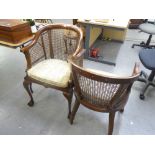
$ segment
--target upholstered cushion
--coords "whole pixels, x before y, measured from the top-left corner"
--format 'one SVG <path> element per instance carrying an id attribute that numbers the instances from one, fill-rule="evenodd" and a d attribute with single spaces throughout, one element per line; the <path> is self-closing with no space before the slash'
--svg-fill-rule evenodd
<path id="1" fill-rule="evenodd" d="M 37 64 L 27 71 L 28 75 L 30 77 L 42 82 L 64 88 L 68 86 L 68 83 L 70 79 L 71 75 L 71 65 L 65 61 L 56 59 L 47 59 L 49 60 L 45 60 Z"/>
<path id="2" fill-rule="evenodd" d="M 142 49 L 139 53 L 139 57 L 142 63 L 147 69 L 152 70 L 154 71 L 155 69 L 155 49 Z"/>

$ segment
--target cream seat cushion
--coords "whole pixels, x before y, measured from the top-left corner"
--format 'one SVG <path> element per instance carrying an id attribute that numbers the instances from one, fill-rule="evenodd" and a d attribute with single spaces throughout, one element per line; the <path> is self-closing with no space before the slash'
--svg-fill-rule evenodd
<path id="1" fill-rule="evenodd" d="M 42 82 L 64 88 L 68 86 L 68 82 L 70 81 L 71 73 L 71 65 L 65 61 L 57 59 L 47 59 L 49 60 L 45 60 L 37 64 L 27 71 L 28 75 L 28 76 L 41 82 Z"/>

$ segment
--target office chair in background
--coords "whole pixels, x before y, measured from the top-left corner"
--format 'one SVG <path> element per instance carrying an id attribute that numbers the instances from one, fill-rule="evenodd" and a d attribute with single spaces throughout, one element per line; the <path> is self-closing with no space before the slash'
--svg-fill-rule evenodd
<path id="1" fill-rule="evenodd" d="M 132 48 L 134 48 L 134 46 L 138 46 L 146 48 L 154 48 L 155 46 L 155 45 L 150 45 L 151 40 L 153 35 L 155 35 L 155 22 L 151 22 L 148 20 L 144 20 L 145 23 L 139 25 L 139 29 L 143 32 L 149 34 L 149 38 L 147 39 L 146 44 L 143 40 L 140 44 L 134 44 L 133 43 Z"/>
<path id="2" fill-rule="evenodd" d="M 151 86 L 155 87 L 154 77 L 155 75 L 155 49 L 142 49 L 139 54 L 140 61 L 141 61 L 144 66 L 145 67 L 150 70 L 151 70 L 151 72 L 149 76 L 143 71 L 141 71 L 141 74 L 137 81 L 140 81 L 146 83 L 140 94 L 140 99 L 144 100 L 145 98 L 144 94 L 149 86 L 151 85 Z"/>

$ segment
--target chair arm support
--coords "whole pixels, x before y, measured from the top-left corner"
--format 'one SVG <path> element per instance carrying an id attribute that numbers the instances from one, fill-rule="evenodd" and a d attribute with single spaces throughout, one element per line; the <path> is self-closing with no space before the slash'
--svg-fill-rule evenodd
<path id="1" fill-rule="evenodd" d="M 84 54 L 86 50 L 85 49 L 81 49 L 83 50 L 79 51 L 77 55 L 72 55 L 68 57 L 68 61 L 72 61 L 76 64 L 81 67 L 83 67 L 83 62 Z"/>
<path id="2" fill-rule="evenodd" d="M 33 39 L 30 43 L 23 47 L 22 47 L 20 51 L 24 53 L 24 52 L 28 52 L 30 48 L 31 48 L 35 45 L 39 38 L 42 32 L 42 30 L 43 28 L 39 30 L 35 33 L 35 35 Z"/>
<path id="3" fill-rule="evenodd" d="M 32 62 L 30 54 L 30 49 L 34 46 L 35 46 L 36 43 L 39 37 L 35 38 L 37 37 L 35 36 L 32 41 L 25 46 L 20 49 L 20 53 L 21 51 L 25 56 L 27 63 L 27 69 L 26 70 L 31 68 L 32 66 Z"/>
<path id="4" fill-rule="evenodd" d="M 85 52 L 86 52 L 86 49 L 82 49 L 76 56 L 77 57 L 83 57 Z"/>
<path id="5" fill-rule="evenodd" d="M 20 49 L 20 51 L 24 53 L 29 51 L 29 49 L 33 47 L 37 41 L 38 40 L 34 38 L 36 38 L 35 36 L 32 41 L 28 44 Z"/>
<path id="6" fill-rule="evenodd" d="M 140 74 L 140 69 L 139 66 L 140 68 L 140 63 L 138 62 L 136 62 L 133 70 L 132 76 L 139 74 Z"/>

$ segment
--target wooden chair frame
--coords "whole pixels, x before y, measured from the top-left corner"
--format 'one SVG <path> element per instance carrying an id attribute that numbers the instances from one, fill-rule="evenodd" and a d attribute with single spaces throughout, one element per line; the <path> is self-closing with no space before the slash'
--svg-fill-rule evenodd
<path id="1" fill-rule="evenodd" d="M 70 123 L 73 124 L 73 121 L 76 113 L 80 105 L 81 104 L 90 109 L 96 111 L 100 112 L 104 112 L 109 113 L 109 124 L 108 133 L 110 136 L 113 132 L 114 123 L 115 113 L 118 111 L 123 112 L 129 96 L 133 82 L 138 79 L 140 73 L 139 70 L 139 66 L 137 63 L 135 64 L 132 76 L 128 77 L 112 77 L 99 75 L 92 72 L 84 69 L 74 63 L 74 61 L 70 59 L 70 61 L 72 64 L 72 70 L 74 85 L 75 85 L 74 92 L 76 98 L 75 102 L 70 118 Z M 83 91 L 81 87 L 85 84 L 83 82 L 80 86 L 79 78 L 80 76 L 84 77 L 83 81 L 86 83 L 86 79 L 94 80 L 92 82 L 93 83 L 97 82 L 101 84 L 103 83 L 114 84 L 118 84 L 119 86 L 118 90 L 116 92 L 113 97 L 112 96 L 108 103 L 109 104 L 102 104 L 105 102 L 102 100 L 98 102 L 100 103 L 92 103 L 95 101 L 93 101 L 96 96 L 91 95 L 88 97 L 92 97 L 92 99 L 90 99 L 86 98 L 84 93 L 81 91 Z M 98 91 L 99 94 L 101 92 L 103 88 L 101 88 L 101 85 L 98 85 L 98 89 L 101 89 L 101 90 Z M 91 94 L 91 90 L 88 90 L 88 93 Z"/>
<path id="2" fill-rule="evenodd" d="M 68 87 L 64 88 L 49 84 L 42 82 L 39 81 L 28 76 L 27 71 L 29 69 L 34 65 L 31 58 L 30 50 L 37 44 L 39 37 L 41 37 L 42 45 L 42 51 L 44 51 L 44 59 L 47 59 L 47 57 L 45 53 L 46 48 L 43 41 L 42 35 L 46 32 L 53 30 L 57 30 L 61 29 L 74 31 L 77 35 L 77 41 L 75 49 L 75 51 L 69 55 L 67 56 L 74 55 L 78 55 L 79 51 L 80 53 L 82 49 L 82 41 L 83 35 L 82 31 L 78 27 L 70 25 L 64 24 L 51 24 L 53 25 L 49 25 L 45 26 L 36 33 L 34 38 L 31 43 L 30 43 L 24 47 L 21 48 L 21 52 L 23 52 L 26 58 L 27 64 L 26 75 L 24 79 L 23 85 L 27 92 L 30 97 L 30 101 L 28 103 L 29 106 L 33 106 L 34 104 L 34 102 L 32 94 L 33 92 L 32 87 L 32 83 L 35 83 L 43 86 L 47 88 L 54 88 L 54 89 L 62 91 L 64 95 L 68 102 L 68 117 L 70 116 L 71 112 L 71 105 L 73 93 L 73 83 L 71 82 L 68 83 Z M 49 44 L 50 52 L 50 58 L 54 60 L 54 56 L 52 44 L 51 40 L 48 33 Z M 81 64 L 82 60 L 83 59 L 78 59 Z"/>

